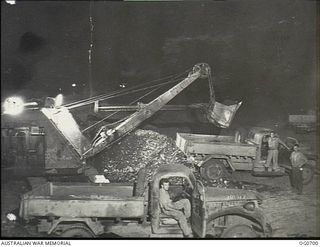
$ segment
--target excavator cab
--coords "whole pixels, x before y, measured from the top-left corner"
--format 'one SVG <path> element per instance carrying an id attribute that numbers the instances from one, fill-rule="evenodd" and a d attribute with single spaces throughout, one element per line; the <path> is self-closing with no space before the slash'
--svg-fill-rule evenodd
<path id="1" fill-rule="evenodd" d="M 40 171 L 44 170 L 45 134 L 43 128 L 36 126 L 29 127 L 3 128 L 1 130 L 1 149 L 2 165 L 4 166 L 4 170 L 10 172 L 14 175 L 18 176 L 33 175 L 40 172 Z"/>

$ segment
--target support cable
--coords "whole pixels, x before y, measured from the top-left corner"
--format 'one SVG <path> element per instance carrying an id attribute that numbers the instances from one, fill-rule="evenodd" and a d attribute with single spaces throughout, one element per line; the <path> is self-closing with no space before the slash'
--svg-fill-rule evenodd
<path id="1" fill-rule="evenodd" d="M 174 83 L 175 82 L 182 80 L 180 79 L 175 79 L 177 80 L 167 82 L 160 84 L 155 85 L 143 88 L 130 91 L 123 92 L 116 95 L 112 95 L 104 97 L 98 101 L 100 101 L 105 100 L 118 97 L 127 95 L 135 93 L 149 89 L 156 87 L 165 85 Z M 76 105 L 69 106 L 66 108 L 71 109 L 72 109 L 87 105 L 93 103 L 98 100 L 89 100 L 91 101 L 81 103 Z"/>
<path id="2" fill-rule="evenodd" d="M 108 94 L 104 94 L 96 96 L 74 102 L 67 104 L 64 105 L 64 107 L 66 107 L 70 109 L 78 107 L 78 103 L 81 106 L 85 105 L 90 104 L 98 100 L 102 100 L 109 99 L 110 96 L 114 96 L 117 97 L 118 95 L 122 96 L 122 93 L 125 92 L 144 86 L 152 83 L 155 82 L 167 79 L 174 78 L 179 77 L 177 76 L 182 76 L 186 73 L 190 71 L 190 68 L 185 71 L 184 72 L 168 76 L 158 79 L 146 82 L 132 87 L 124 90 L 118 90 L 114 92 Z"/>

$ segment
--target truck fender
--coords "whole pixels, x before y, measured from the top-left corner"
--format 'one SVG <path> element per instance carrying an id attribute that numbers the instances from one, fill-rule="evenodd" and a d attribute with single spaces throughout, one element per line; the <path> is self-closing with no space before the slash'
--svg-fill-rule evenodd
<path id="1" fill-rule="evenodd" d="M 249 211 L 243 208 L 239 207 L 231 207 L 221 211 L 210 214 L 207 219 L 207 223 L 217 218 L 224 216 L 233 215 L 237 215 L 248 219 L 255 223 L 259 224 L 262 230 L 266 236 L 271 236 L 272 232 L 271 226 L 267 223 L 262 211 L 261 211 L 257 209 L 254 211 Z"/>
<path id="2" fill-rule="evenodd" d="M 59 218 L 59 219 L 54 221 L 52 225 L 48 231 L 48 234 L 52 234 L 57 227 L 61 224 L 66 223 L 84 223 L 95 235 L 99 235 L 103 233 L 104 233 L 104 226 L 99 222 L 101 221 L 93 221 L 92 219 L 88 218 Z"/>
<path id="3" fill-rule="evenodd" d="M 208 156 L 202 161 L 197 165 L 200 167 L 208 161 L 212 159 L 222 159 L 226 161 L 229 166 L 232 170 L 233 171 L 235 171 L 236 170 L 233 164 L 232 163 L 231 159 L 228 156 L 224 155 L 210 155 Z"/>

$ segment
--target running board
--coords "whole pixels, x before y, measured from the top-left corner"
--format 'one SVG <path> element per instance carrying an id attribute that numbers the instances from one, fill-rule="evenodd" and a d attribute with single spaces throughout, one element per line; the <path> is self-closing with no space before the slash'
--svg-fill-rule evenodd
<path id="1" fill-rule="evenodd" d="M 181 233 L 179 234 L 150 234 L 149 237 L 152 238 L 167 238 L 165 239 L 170 238 L 183 238 L 183 234 Z"/>
<path id="2" fill-rule="evenodd" d="M 278 177 L 286 175 L 286 173 L 282 171 L 277 172 L 273 171 L 252 171 L 252 176 L 261 177 Z"/>
<path id="3" fill-rule="evenodd" d="M 177 225 L 168 225 L 166 226 L 161 226 L 157 229 L 154 229 L 154 234 L 182 234 L 182 232 L 179 226 Z"/>

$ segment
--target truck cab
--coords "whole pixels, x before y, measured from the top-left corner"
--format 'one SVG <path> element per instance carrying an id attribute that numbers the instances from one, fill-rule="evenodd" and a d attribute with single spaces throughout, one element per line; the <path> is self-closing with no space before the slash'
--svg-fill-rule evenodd
<path id="1" fill-rule="evenodd" d="M 5 127 L 1 128 L 1 163 L 5 171 L 17 176 L 21 175 L 22 176 L 27 174 L 32 175 L 39 173 L 45 169 L 44 165 L 45 149 L 45 140 L 44 138 L 45 134 L 43 128 L 33 125 L 35 126 L 23 127 L 11 127 L 13 128 Z"/>
<path id="2" fill-rule="evenodd" d="M 191 204 L 191 212 L 190 223 L 195 237 L 202 238 L 207 237 L 218 238 L 243 237 L 241 238 L 260 237 L 265 237 L 271 234 L 271 228 L 266 222 L 262 212 L 259 207 L 261 203 L 259 195 L 252 191 L 248 191 L 237 189 L 224 189 L 204 186 L 201 180 L 196 179 L 194 175 L 190 169 L 182 165 L 171 165 L 160 167 L 152 182 L 150 203 L 151 209 L 151 219 L 152 233 L 158 237 L 162 235 L 177 233 L 182 234 L 176 221 L 162 213 L 159 205 L 160 181 L 165 178 L 169 179 L 170 183 L 170 190 L 171 198 L 181 199 L 181 197 L 189 199 Z"/>
<path id="3" fill-rule="evenodd" d="M 268 149 L 268 139 L 273 131 L 272 129 L 260 127 L 254 127 L 250 129 L 250 130 L 244 142 L 248 144 L 257 145 L 257 152 L 254 163 L 253 171 L 253 175 L 267 175 L 273 176 L 282 175 L 286 172 L 284 167 L 280 167 L 281 171 L 277 173 L 273 172 L 268 172 L 268 174 L 265 171 L 265 166 L 267 161 Z M 279 162 L 280 166 L 288 166 L 290 154 L 290 150 L 289 150 L 281 144 L 279 147 Z M 286 145 L 292 148 L 294 144 L 299 142 L 293 138 L 287 138 L 285 141 Z"/>
<path id="4" fill-rule="evenodd" d="M 268 139 L 270 136 L 270 134 L 273 130 L 267 128 L 257 127 L 253 127 L 255 128 L 251 128 L 246 139 L 244 141 L 245 143 L 250 144 L 257 145 L 258 149 L 257 150 L 257 154 L 255 158 L 256 161 L 265 163 L 267 158 L 268 148 Z"/>
<path id="5" fill-rule="evenodd" d="M 272 131 L 271 129 L 258 127 L 253 127 L 250 131 L 245 142 L 249 144 L 254 144 L 258 146 L 256 159 L 255 162 L 255 170 L 256 168 L 255 174 L 259 174 L 259 167 L 262 167 L 266 162 L 267 157 L 268 147 L 267 139 Z M 302 166 L 303 170 L 303 184 L 305 185 L 310 183 L 313 179 L 314 173 L 316 168 L 314 163 L 317 158 L 309 153 L 307 152 L 310 150 L 303 149 L 303 143 L 301 151 L 308 157 L 308 162 Z M 283 170 L 285 169 L 290 170 L 291 168 L 290 161 L 290 150 L 287 149 L 280 145 L 279 156 L 279 163 Z M 293 148 L 294 144 L 301 144 L 296 138 L 292 137 L 287 137 L 285 141 L 286 145 L 291 149 Z"/>
<path id="6" fill-rule="evenodd" d="M 182 233 L 176 221 L 162 213 L 159 202 L 160 190 L 160 181 L 165 178 L 169 179 L 170 183 L 170 188 L 169 193 L 174 200 L 182 197 L 189 199 L 192 206 L 191 221 L 191 227 L 195 234 L 200 237 L 203 237 L 205 232 L 205 223 L 206 217 L 204 205 L 204 187 L 201 181 L 197 180 L 190 169 L 182 165 L 172 165 L 168 166 L 162 166 L 155 175 L 151 185 L 151 197 L 150 204 L 152 209 L 151 214 L 152 233 L 157 234 Z"/>

